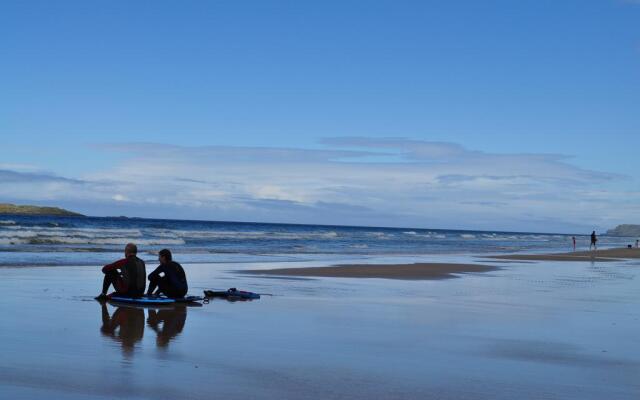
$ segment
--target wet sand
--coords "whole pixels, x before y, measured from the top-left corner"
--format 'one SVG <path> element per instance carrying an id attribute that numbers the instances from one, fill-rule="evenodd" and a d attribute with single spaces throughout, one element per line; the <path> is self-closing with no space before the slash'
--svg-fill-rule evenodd
<path id="1" fill-rule="evenodd" d="M 541 261 L 535 264 L 504 265 L 491 273 L 465 274 L 459 279 L 430 280 L 291 278 L 238 273 L 231 270 L 287 267 L 285 263 L 225 264 L 183 264 L 190 280 L 190 294 L 199 295 L 203 289 L 225 289 L 229 287 L 274 294 L 252 302 L 213 301 L 201 307 L 139 308 L 97 303 L 92 298 L 99 290 L 101 276 L 99 267 L 0 268 L 0 316 L 0 398 L 13 399 L 197 399 L 223 397 L 269 399 L 480 399 L 635 400 L 640 398 L 640 350 L 636 344 L 640 333 L 640 265 L 637 260 L 602 263 Z M 441 258 L 445 262 L 467 264 L 472 262 L 464 258 Z M 392 262 L 386 259 L 370 259 L 378 263 Z M 301 266 L 321 266 L 321 261 Z"/>
<path id="2" fill-rule="evenodd" d="M 494 266 L 475 264 L 441 263 L 415 263 L 411 264 L 362 264 L 340 265 L 325 267 L 297 268 L 286 268 L 263 270 L 249 270 L 241 272 L 262 275 L 287 276 L 314 277 L 366 278 L 375 278 L 405 280 L 427 280 L 457 278 L 457 274 L 474 273 L 493 271 L 499 269 Z"/>
<path id="3" fill-rule="evenodd" d="M 609 262 L 618 261 L 622 259 L 636 259 L 640 258 L 640 249 L 634 248 L 616 248 L 612 249 L 608 249 L 592 251 L 583 251 L 566 253 L 544 254 L 519 254 L 499 255 L 483 257 L 490 259 L 512 260 L 535 261 L 586 261 Z"/>

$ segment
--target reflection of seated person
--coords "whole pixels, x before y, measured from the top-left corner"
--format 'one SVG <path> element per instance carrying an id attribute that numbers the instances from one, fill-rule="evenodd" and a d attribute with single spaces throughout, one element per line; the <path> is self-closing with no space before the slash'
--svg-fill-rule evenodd
<path id="1" fill-rule="evenodd" d="M 132 352 L 136 343 L 142 340 L 144 332 L 145 320 L 144 309 L 125 307 L 118 307 L 111 317 L 105 303 L 101 303 L 102 309 L 102 326 L 100 329 L 103 335 L 109 337 L 115 341 L 120 343 L 124 352 L 128 353 Z"/>
<path id="2" fill-rule="evenodd" d="M 149 327 L 157 333 L 156 343 L 158 347 L 166 347 L 172 339 L 182 332 L 186 322 L 187 310 L 187 306 L 180 306 L 169 309 L 163 309 L 157 310 L 149 309 L 147 323 Z"/>
<path id="3" fill-rule="evenodd" d="M 164 249 L 159 252 L 159 257 L 160 265 L 148 276 L 149 284 L 147 295 L 157 295 L 161 293 L 171 298 L 180 298 L 185 296 L 188 290 L 186 275 L 181 265 L 173 261 L 171 252 L 167 249 Z"/>

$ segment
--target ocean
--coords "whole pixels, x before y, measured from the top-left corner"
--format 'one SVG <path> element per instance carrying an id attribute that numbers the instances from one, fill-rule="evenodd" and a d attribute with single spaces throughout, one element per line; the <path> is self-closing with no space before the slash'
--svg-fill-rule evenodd
<path id="1" fill-rule="evenodd" d="M 328 263 L 345 259 L 354 260 L 374 257 L 403 256 L 493 254 L 520 252 L 562 252 L 571 250 L 571 235 L 547 233 L 502 232 L 429 229 L 280 224 L 102 217 L 65 217 L 0 215 L 0 266 L 99 265 L 109 262 L 121 255 L 125 243 L 132 242 L 137 244 L 144 259 L 154 260 L 158 250 L 169 247 L 181 262 L 214 263 L 324 261 Z M 602 248 L 622 246 L 635 242 L 635 238 L 626 238 L 601 236 L 599 244 Z M 578 249 L 587 249 L 589 241 L 588 234 L 577 236 Z"/>

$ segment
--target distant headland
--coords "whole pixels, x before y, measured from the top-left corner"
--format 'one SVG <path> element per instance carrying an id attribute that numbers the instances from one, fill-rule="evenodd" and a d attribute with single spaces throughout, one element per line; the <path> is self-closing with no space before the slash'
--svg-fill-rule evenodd
<path id="1" fill-rule="evenodd" d="M 624 224 L 618 226 L 615 228 L 608 231 L 607 234 L 613 236 L 618 236 L 629 237 L 640 236 L 640 225 Z"/>
<path id="2" fill-rule="evenodd" d="M 29 205 L 19 205 L 4 203 L 0 203 L 0 214 L 23 215 L 31 215 L 54 216 L 85 216 L 81 214 L 56 207 L 45 207 Z"/>

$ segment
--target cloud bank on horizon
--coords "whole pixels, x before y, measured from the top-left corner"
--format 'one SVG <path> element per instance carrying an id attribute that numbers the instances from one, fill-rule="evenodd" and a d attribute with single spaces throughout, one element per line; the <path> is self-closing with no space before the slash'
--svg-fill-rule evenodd
<path id="1" fill-rule="evenodd" d="M 415 227 L 568 232 L 608 227 L 629 221 L 629 216 L 638 215 L 640 193 L 617 189 L 615 183 L 630 179 L 620 175 L 573 166 L 569 157 L 557 154 L 513 154 L 476 151 L 455 143 L 393 138 L 337 137 L 324 139 L 321 149 L 269 147 L 214 146 L 191 147 L 154 143 L 121 143 L 96 146 L 101 151 L 120 154 L 121 160 L 97 172 L 80 173 L 76 176 L 61 176 L 29 166 L 0 165 L 0 198 L 15 202 L 60 205 L 93 215 L 120 215 L 167 218 Z"/>

